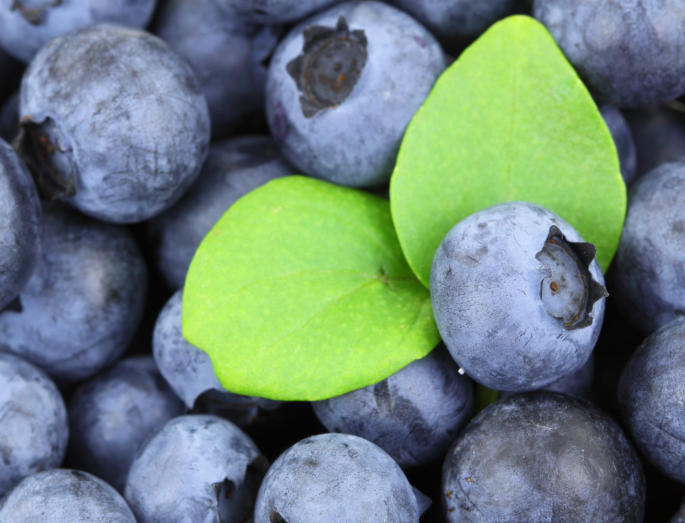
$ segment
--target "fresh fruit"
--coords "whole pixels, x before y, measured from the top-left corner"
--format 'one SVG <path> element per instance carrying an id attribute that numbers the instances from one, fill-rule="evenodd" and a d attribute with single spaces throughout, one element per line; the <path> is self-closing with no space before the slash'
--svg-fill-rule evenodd
<path id="1" fill-rule="evenodd" d="M 20 99 L 20 115 L 23 132 L 18 147 L 38 181 L 39 188 L 47 198 L 65 200 L 83 212 L 101 220 L 118 223 L 132 223 L 148 219 L 174 204 L 198 175 L 209 146 L 210 126 L 207 104 L 196 78 L 187 64 L 169 49 L 162 40 L 142 31 L 113 25 L 101 25 L 60 36 L 41 51 L 30 64 L 23 78 Z"/>
<path id="2" fill-rule="evenodd" d="M 343 185 L 359 187 L 385 184 L 389 180 L 404 131 L 414 115 L 428 95 L 434 83 L 445 67 L 445 58 L 440 45 L 426 29 L 403 12 L 380 2 L 365 1 L 341 3 L 301 23 L 293 29 L 278 46 L 271 61 L 266 90 L 266 106 L 268 121 L 274 138 L 287 160 L 303 173 Z"/>
<path id="3" fill-rule="evenodd" d="M 279 39 L 281 28 L 253 24 L 241 19 L 227 3 L 210 0 L 172 0 L 164 4 L 154 25 L 154 32 L 168 44 L 171 49 L 188 62 L 195 74 L 207 100 L 212 126 L 212 138 L 215 140 L 239 129 L 263 113 L 264 97 L 268 59 Z"/>
<path id="4" fill-rule="evenodd" d="M 496 21 L 513 12 L 518 0 L 482 0 L 474 2 L 466 0 L 390 0 L 389 2 L 410 14 L 423 24 L 440 40 L 447 43 L 454 43 L 478 37 L 482 33 Z"/>
<path id="5" fill-rule="evenodd" d="M 493 404 L 476 417 L 457 438 L 448 454 L 443 468 L 442 497 L 447 523 L 461 523 L 501 521 L 552 521 L 559 518 L 565 521 L 606 521 L 630 523 L 643 521 L 645 498 L 645 479 L 637 454 L 617 424 L 591 403 L 559 393 L 537 392 L 515 395 Z"/>
<path id="6" fill-rule="evenodd" d="M 19 358 L 3 352 L 0 345 L 0 454 L 3 464 L 0 470 L 0 499 L 26 477 L 41 471 L 59 467 L 66 452 L 69 433 L 66 405 L 56 386 L 45 373 L 33 365 Z M 15 521 L 10 519 L 0 517 L 0 521 Z"/>
<path id="7" fill-rule="evenodd" d="M 248 436 L 232 423 L 213 416 L 194 415 L 178 417 L 168 423 L 145 443 L 144 447 L 139 451 L 129 473 L 125 490 L 125 497 L 136 516 L 138 523 L 167 523 L 171 521 L 187 521 L 233 523 L 240 523 L 249 519 L 259 485 L 268 467 L 268 463 Z"/>
<path id="8" fill-rule="evenodd" d="M 677 161 L 664 164 L 643 176 L 631 187 L 627 216 L 613 268 L 612 287 L 627 315 L 635 325 L 646 333 L 652 332 L 682 315 L 685 310 L 685 261 L 683 254 L 685 247 L 685 158 Z"/>
<path id="9" fill-rule="evenodd" d="M 420 513 L 416 495 L 399 466 L 382 450 L 371 442 L 353 435 L 341 434 L 324 434 L 304 439 L 289 449 L 276 460 L 265 477 L 257 497 L 254 523 L 315 523 L 323 521 L 335 521 L 339 523 L 354 523 L 362 521 L 370 523 L 392 522 L 399 523 L 418 523 Z"/>
<path id="10" fill-rule="evenodd" d="M 16 298 L 29 279 L 40 255 L 40 246 L 42 230 L 42 213 L 36 188 L 26 167 L 13 150 L 4 140 L 0 140 L 0 311 Z"/>
<path id="11" fill-rule="evenodd" d="M 685 21 L 685 2 L 681 0 L 656 1 L 644 0 L 609 2 L 602 0 L 533 0 L 533 15 L 545 25 L 593 93 L 604 103 L 614 103 L 621 107 L 640 107 L 668 101 L 685 93 L 685 63 L 680 58 L 685 49 L 685 36 L 683 32 Z"/>
<path id="12" fill-rule="evenodd" d="M 685 384 L 682 379 L 685 372 L 685 319 L 677 319 L 656 331 L 646 339 L 632 356 L 621 376 L 618 389 L 618 397 L 623 420 L 637 447 L 644 456 L 663 473 L 677 481 L 685 484 L 685 471 L 682 466 L 685 456 L 685 413 L 682 408 L 682 399 L 685 394 Z"/>
<path id="13" fill-rule="evenodd" d="M 103 22 L 111 22 L 133 27 L 144 28 L 152 16 L 157 0 L 108 0 L 104 2 L 97 0 L 64 1 L 60 0 L 14 0 L 0 2 L 0 47 L 16 58 L 24 62 L 29 62 L 44 45 L 61 35 Z"/>
<path id="14" fill-rule="evenodd" d="M 173 418 L 182 415 L 185 410 L 182 402 L 169 387 L 157 370 L 153 358 L 149 356 L 140 356 L 122 360 L 112 368 L 80 386 L 72 396 L 69 405 L 69 463 L 104 480 L 122 493 L 130 466 L 138 449 L 147 438 Z"/>
<path id="15" fill-rule="evenodd" d="M 14 489 L 0 504 L 0 521 L 16 523 L 98 523 L 106 515 L 107 523 L 138 523 L 125 501 L 113 488 L 103 481 L 85 472 L 74 470 L 57 469 L 35 474 L 27 478 Z"/>
<path id="16" fill-rule="evenodd" d="M 411 363 L 393 375 L 378 383 L 337 397 L 312 403 L 316 415 L 330 432 L 352 434 L 363 438 L 377 445 L 386 452 L 402 467 L 419 466 L 429 463 L 445 453 L 455 436 L 472 414 L 474 396 L 472 382 L 467 376 L 459 374 L 458 368 L 443 345 L 440 345 L 427 356 Z"/>
<path id="17" fill-rule="evenodd" d="M 469 376 L 489 388 L 516 392 L 540 389 L 579 369 L 589 357 L 600 333 L 607 294 L 602 273 L 595 259 L 595 248 L 582 239 L 575 229 L 554 213 L 538 205 L 522 202 L 511 202 L 493 206 L 470 216 L 459 222 L 447 235 L 437 250 L 431 271 L 430 290 L 436 321 L 443 340 L 453 357 Z"/>
<path id="18" fill-rule="evenodd" d="M 0 344 L 5 344 L 10 351 L 37 365 L 54 378 L 69 381 L 79 381 L 89 378 L 117 360 L 124 352 L 134 335 L 144 311 L 147 286 L 147 270 L 141 253 L 135 241 L 128 231 L 116 226 L 95 221 L 62 204 L 54 203 L 43 206 L 45 226 L 38 264 L 14 306 L 0 313 Z"/>

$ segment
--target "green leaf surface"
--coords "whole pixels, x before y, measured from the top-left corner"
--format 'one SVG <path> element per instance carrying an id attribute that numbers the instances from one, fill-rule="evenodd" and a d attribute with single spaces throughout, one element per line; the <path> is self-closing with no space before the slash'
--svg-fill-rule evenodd
<path id="1" fill-rule="evenodd" d="M 433 257 L 442 239 L 457 222 L 479 210 L 504 201 L 529 201 L 549 208 L 573 225 L 585 239 L 597 246 L 597 261 L 606 270 L 617 248 L 626 210 L 626 189 L 620 174 L 617 152 L 609 132 L 591 96 L 544 26 L 530 17 L 514 16 L 495 24 L 480 38 L 441 76 L 432 92 L 409 126 L 401 147 L 390 190 L 393 218 L 401 244 L 410 265 L 421 281 L 428 286 Z"/>
<path id="2" fill-rule="evenodd" d="M 188 341 L 208 353 L 220 382 L 231 392 L 282 400 L 321 400 L 376 383 L 433 350 L 440 338 L 434 320 L 428 291 L 415 277 L 405 259 L 394 230 L 388 201 L 366 193 L 298 175 L 275 180 L 251 192 L 232 206 L 203 241 L 190 266 L 183 295 L 183 332 Z"/>

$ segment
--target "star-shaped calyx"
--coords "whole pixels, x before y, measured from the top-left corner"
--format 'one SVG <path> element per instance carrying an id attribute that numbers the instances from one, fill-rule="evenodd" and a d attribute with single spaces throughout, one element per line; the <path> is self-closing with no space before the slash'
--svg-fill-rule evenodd
<path id="1" fill-rule="evenodd" d="M 305 28 L 303 52 L 287 64 L 287 71 L 295 81 L 299 91 L 301 107 L 305 117 L 310 118 L 327 108 L 337 107 L 346 100 L 359 80 L 367 60 L 367 40 L 363 30 L 350 30 L 344 17 L 340 16 L 336 27 L 312 26 Z"/>
<path id="2" fill-rule="evenodd" d="M 535 257 L 545 266 L 547 275 L 542 280 L 540 286 L 540 297 L 547 313 L 563 322 L 564 330 L 573 330 L 591 326 L 593 321 L 592 312 L 594 304 L 599 300 L 608 296 L 607 289 L 593 278 L 589 268 L 596 255 L 596 248 L 590 243 L 568 241 L 558 227 L 552 226 L 541 251 Z"/>

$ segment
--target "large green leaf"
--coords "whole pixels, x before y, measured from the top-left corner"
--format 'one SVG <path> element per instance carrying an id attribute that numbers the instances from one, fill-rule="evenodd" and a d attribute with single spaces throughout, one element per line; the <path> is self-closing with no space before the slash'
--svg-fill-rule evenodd
<path id="1" fill-rule="evenodd" d="M 186 339 L 209 354 L 220 382 L 231 392 L 284 400 L 321 400 L 381 381 L 412 361 L 428 354 L 439 341 L 428 292 L 409 269 L 396 236 L 387 201 L 366 193 L 299 176 L 273 180 L 235 203 L 203 241 L 191 264 L 183 295 L 183 331 Z"/>
<path id="2" fill-rule="evenodd" d="M 616 150 L 610 135 L 592 98 L 545 28 L 531 17 L 514 16 L 495 24 L 478 40 L 441 76 L 432 92 L 409 126 L 401 147 L 390 190 L 392 213 L 401 244 L 409 263 L 422 282 L 428 286 L 433 257 L 444 236 L 460 220 L 477 211 L 501 202 L 519 200 L 537 203 L 557 213 L 573 225 L 585 239 L 597 246 L 597 260 L 606 270 L 618 245 L 626 208 L 626 189 L 620 174 Z"/>

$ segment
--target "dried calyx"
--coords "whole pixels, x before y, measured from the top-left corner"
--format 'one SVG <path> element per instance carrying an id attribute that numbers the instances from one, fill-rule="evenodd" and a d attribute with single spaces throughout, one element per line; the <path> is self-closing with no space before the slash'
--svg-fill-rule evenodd
<path id="1" fill-rule="evenodd" d="M 592 312 L 593 306 L 599 300 L 608 296 L 607 289 L 593 278 L 589 268 L 596 255 L 596 248 L 591 243 L 569 242 L 558 227 L 552 226 L 541 251 L 535 257 L 546 267 L 548 275 L 542 279 L 540 286 L 540 298 L 548 314 L 562 321 L 565 330 L 573 330 L 591 326 L 593 321 Z"/>
<path id="2" fill-rule="evenodd" d="M 51 8 L 59 6 L 62 2 L 62 0 L 52 0 L 48 1 L 42 0 L 14 0 L 11 7 L 11 10 L 19 11 L 25 20 L 32 25 L 38 25 L 42 23 L 45 12 Z"/>
<path id="3" fill-rule="evenodd" d="M 304 41 L 303 52 L 287 64 L 287 70 L 296 82 L 300 95 L 300 102 L 304 116 L 309 119 L 326 108 L 336 107 L 346 100 L 359 80 L 367 60 L 367 40 L 363 30 L 350 31 L 346 19 L 341 15 L 335 28 L 320 26 L 309 26 L 304 31 Z"/>
<path id="4" fill-rule="evenodd" d="M 39 124 L 35 122 L 28 116 L 22 119 L 20 133 L 12 144 L 29 168 L 40 193 L 43 198 L 50 200 L 59 200 L 71 197 L 76 194 L 76 170 L 71 149 L 67 144 L 59 129 L 51 118 L 47 118 Z"/>
<path id="5" fill-rule="evenodd" d="M 242 483 L 237 484 L 227 478 L 220 482 L 213 485 L 217 501 L 217 508 L 218 520 L 224 523 L 244 523 L 251 520 L 254 504 L 262 481 L 270 465 L 265 457 L 261 455 L 247 466 Z"/>

